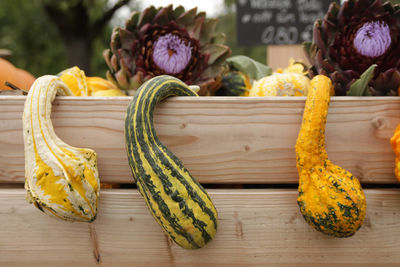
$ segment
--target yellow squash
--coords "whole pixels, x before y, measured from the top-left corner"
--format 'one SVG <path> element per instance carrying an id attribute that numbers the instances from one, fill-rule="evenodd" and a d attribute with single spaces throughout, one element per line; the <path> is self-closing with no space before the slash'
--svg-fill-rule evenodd
<path id="1" fill-rule="evenodd" d="M 25 155 L 25 186 L 27 193 L 27 199 L 43 212 L 54 217 L 70 221 L 92 221 L 96 218 L 98 197 L 100 188 L 97 166 L 97 156 L 93 150 L 84 148 L 76 148 L 68 145 L 58 138 L 55 133 L 50 118 L 51 104 L 57 94 L 62 95 L 73 95 L 73 93 L 59 77 L 47 75 L 37 79 L 32 86 L 26 99 L 23 117 L 23 128 Z"/>
<path id="2" fill-rule="evenodd" d="M 325 147 L 325 127 L 332 86 L 330 79 L 326 76 L 318 75 L 312 80 L 305 106 L 302 124 L 296 144 L 296 152 L 297 166 L 299 174 L 299 195 L 297 201 L 303 216 L 308 223 L 317 230 L 329 235 L 340 237 L 347 237 L 352 235 L 362 226 L 366 211 L 366 202 L 364 193 L 358 180 L 351 173 L 329 161 Z"/>

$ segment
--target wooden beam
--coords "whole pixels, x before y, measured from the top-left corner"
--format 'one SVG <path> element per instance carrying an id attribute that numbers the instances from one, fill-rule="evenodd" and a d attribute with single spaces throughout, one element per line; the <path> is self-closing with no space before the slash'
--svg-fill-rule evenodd
<path id="1" fill-rule="evenodd" d="M 156 130 L 162 142 L 178 156 L 193 175 L 202 183 L 297 183 L 298 177 L 296 166 L 294 146 L 301 123 L 305 97 L 265 97 L 261 98 L 229 97 L 177 97 L 163 102 L 156 109 L 154 118 Z M 400 99 L 396 97 L 333 97 L 327 120 L 326 135 L 328 156 L 334 163 L 350 171 L 364 183 L 397 183 L 394 173 L 394 155 L 389 140 L 400 121 Z M 97 152 L 100 177 L 103 183 L 133 183 L 125 149 L 124 126 L 125 112 L 131 97 L 108 98 L 94 97 L 58 97 L 53 104 L 52 119 L 56 132 L 62 140 L 73 146 L 92 148 Z M 24 183 L 24 153 L 22 133 L 22 118 L 25 96 L 1 96 L 0 101 L 0 183 Z"/>
<path id="2" fill-rule="evenodd" d="M 278 68 L 284 68 L 288 66 L 289 61 L 290 57 L 297 61 L 300 61 L 306 64 L 310 64 L 308 60 L 304 53 L 302 45 L 297 44 L 295 45 L 267 45 L 267 65 L 271 67 L 274 71 Z"/>
<path id="3" fill-rule="evenodd" d="M 64 222 L 49 217 L 25 201 L 25 191 L 21 189 L 1 189 L 0 194 L 0 266 L 7 266 L 46 266 L 94 266 L 98 264 L 107 266 L 254 266 L 397 266 L 400 262 L 400 240 L 399 236 L 400 222 L 400 190 L 365 190 L 368 204 L 366 217 L 363 227 L 351 238 L 334 238 L 315 231 L 303 219 L 296 204 L 297 190 L 209 190 L 212 199 L 219 213 L 219 225 L 216 238 L 203 248 L 196 250 L 184 250 L 170 240 L 151 216 L 140 194 L 135 190 L 105 190 L 101 192 L 98 218 L 93 224 Z"/>

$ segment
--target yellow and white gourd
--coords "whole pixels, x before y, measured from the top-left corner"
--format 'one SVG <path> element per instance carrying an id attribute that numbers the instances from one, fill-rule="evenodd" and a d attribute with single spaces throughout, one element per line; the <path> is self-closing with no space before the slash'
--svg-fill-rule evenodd
<path id="1" fill-rule="evenodd" d="M 75 66 L 67 69 L 58 74 L 60 78 L 70 89 L 75 96 L 126 96 L 126 94 L 119 89 L 116 85 L 109 81 L 100 77 L 87 77 L 84 72 Z"/>
<path id="2" fill-rule="evenodd" d="M 79 68 L 75 66 L 70 68 L 63 71 L 58 75 L 62 81 L 66 84 L 75 96 L 88 96 L 89 92 L 84 71 L 80 70 Z"/>
<path id="3" fill-rule="evenodd" d="M 294 59 L 290 59 L 288 67 L 284 69 L 278 69 L 271 75 L 254 82 L 249 94 L 249 96 L 307 96 L 310 84 L 310 80 L 307 76 L 307 69 L 304 64 L 300 62 L 296 62 Z"/>
<path id="4" fill-rule="evenodd" d="M 61 79 L 56 76 L 47 75 L 37 79 L 32 86 L 26 99 L 23 117 L 23 131 L 25 151 L 25 188 L 27 192 L 27 199 L 46 214 L 69 221 L 83 221 L 90 222 L 96 219 L 97 207 L 100 186 L 97 167 L 97 156 L 94 150 L 83 148 L 75 148 L 65 143 L 56 136 L 50 119 L 51 105 L 56 95 L 73 95 L 73 93 Z"/>
<path id="5" fill-rule="evenodd" d="M 274 73 L 274 74 L 263 78 L 255 82 L 254 83 L 250 91 L 249 96 L 306 96 L 308 91 L 308 87 L 310 86 L 310 82 L 309 78 L 302 74 L 296 73 Z"/>

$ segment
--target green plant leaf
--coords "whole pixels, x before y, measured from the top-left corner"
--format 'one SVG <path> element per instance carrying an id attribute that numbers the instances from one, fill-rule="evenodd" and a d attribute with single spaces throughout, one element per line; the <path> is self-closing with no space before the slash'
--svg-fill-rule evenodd
<path id="1" fill-rule="evenodd" d="M 364 72 L 360 77 L 360 78 L 355 81 L 347 92 L 347 96 L 370 96 L 371 94 L 369 90 L 368 89 L 368 84 L 369 82 L 372 78 L 374 74 L 374 71 L 377 66 L 376 64 L 373 64 L 366 70 Z"/>
<path id="2" fill-rule="evenodd" d="M 252 59 L 249 57 L 241 55 L 237 55 L 239 56 L 234 56 L 227 59 L 226 61 L 230 68 L 231 69 L 239 71 L 247 75 L 252 79 L 254 80 L 258 80 L 266 76 L 268 76 L 272 74 L 272 69 L 268 66 Z"/>
<path id="3" fill-rule="evenodd" d="M 311 42 L 304 42 L 303 45 L 303 49 L 308 56 L 311 54 L 312 44 Z"/>

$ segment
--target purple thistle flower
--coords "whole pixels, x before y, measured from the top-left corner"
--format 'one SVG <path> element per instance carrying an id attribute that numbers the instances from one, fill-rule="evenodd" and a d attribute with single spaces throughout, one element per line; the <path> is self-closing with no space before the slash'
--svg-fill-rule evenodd
<path id="1" fill-rule="evenodd" d="M 373 58 L 383 55 L 389 47 L 391 43 L 391 38 L 389 26 L 386 23 L 378 21 L 364 23 L 361 28 L 359 28 L 354 39 L 354 46 L 361 55 Z"/>
<path id="2" fill-rule="evenodd" d="M 153 50 L 153 60 L 158 67 L 163 70 L 168 74 L 176 74 L 180 72 L 185 69 L 191 59 L 192 53 L 190 44 L 185 44 L 184 41 L 177 36 L 172 34 L 166 34 L 166 35 L 159 37 L 157 41 L 154 43 Z"/>

